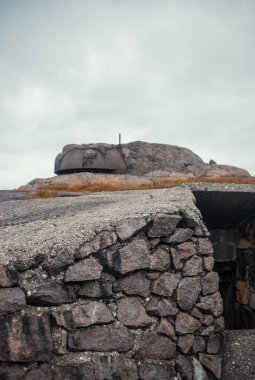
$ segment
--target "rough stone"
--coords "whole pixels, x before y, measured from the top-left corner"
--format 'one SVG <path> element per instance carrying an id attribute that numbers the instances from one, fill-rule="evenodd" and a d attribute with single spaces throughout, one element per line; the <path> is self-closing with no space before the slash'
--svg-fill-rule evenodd
<path id="1" fill-rule="evenodd" d="M 209 326 L 205 328 L 201 330 L 203 331 L 200 332 L 201 336 L 209 336 L 213 334 L 214 332 L 214 326 L 212 325 Z"/>
<path id="2" fill-rule="evenodd" d="M 182 269 L 183 265 L 183 264 L 180 259 L 179 255 L 176 249 L 175 248 L 171 248 L 170 251 L 170 256 L 172 261 L 172 265 L 175 270 L 178 271 Z"/>
<path id="3" fill-rule="evenodd" d="M 134 297 L 129 297 L 131 298 L 123 298 L 117 301 L 117 317 L 120 322 L 125 326 L 132 327 L 144 327 L 150 325 L 152 322 L 152 318 L 148 316 L 145 309 L 138 299 Z"/>
<path id="4" fill-rule="evenodd" d="M 54 353 L 58 354 L 59 355 L 65 355 L 67 352 L 67 340 L 68 334 L 66 330 L 62 328 L 55 328 L 54 327 L 52 337 L 53 335 L 53 341 Z"/>
<path id="5" fill-rule="evenodd" d="M 200 321 L 204 320 L 203 319 L 203 315 L 196 307 L 192 309 L 191 314 L 191 315 Z"/>
<path id="6" fill-rule="evenodd" d="M 187 354 L 190 350 L 194 342 L 194 335 L 190 334 L 185 334 L 187 335 L 181 335 L 178 339 L 177 346 L 180 351 L 185 354 Z"/>
<path id="7" fill-rule="evenodd" d="M 193 343 L 192 350 L 195 354 L 200 352 L 204 352 L 206 348 L 206 344 L 204 338 L 200 336 L 195 336 L 194 342 Z"/>
<path id="8" fill-rule="evenodd" d="M 197 237 L 202 237 L 209 236 L 205 233 L 208 231 L 205 231 L 205 229 L 199 226 L 195 227 L 194 231 L 194 235 Z"/>
<path id="9" fill-rule="evenodd" d="M 153 225 L 149 231 L 148 234 L 149 237 L 157 237 L 170 235 L 175 231 L 176 227 L 182 218 L 178 215 L 172 215 L 164 214 L 158 213 L 160 214 L 157 214 L 153 222 Z"/>
<path id="10" fill-rule="evenodd" d="M 186 260 L 191 257 L 195 255 L 196 253 L 196 248 L 194 243 L 192 242 L 183 242 L 185 243 L 178 244 L 176 247 L 177 250 L 180 258 L 182 260 Z"/>
<path id="11" fill-rule="evenodd" d="M 220 357 L 212 355 L 205 354 L 201 353 L 200 355 L 199 353 L 199 362 L 205 367 L 210 370 L 217 379 L 220 379 L 221 377 L 221 363 L 222 359 Z"/>
<path id="12" fill-rule="evenodd" d="M 186 208 L 182 211 L 183 223 L 184 227 L 194 228 L 200 225 L 200 221 L 198 216 L 191 212 L 193 211 L 188 208 Z"/>
<path id="13" fill-rule="evenodd" d="M 107 252 L 106 257 L 107 265 L 112 268 L 117 272 L 121 274 L 125 274 L 131 272 L 141 269 L 150 269 L 150 260 L 149 249 L 144 239 L 137 238 L 116 252 L 110 252 L 112 251 Z"/>
<path id="14" fill-rule="evenodd" d="M 136 354 L 136 357 L 139 359 L 168 360 L 174 357 L 176 350 L 176 344 L 169 338 L 163 335 L 148 331 L 143 333 L 141 345 Z"/>
<path id="15" fill-rule="evenodd" d="M 188 240 L 193 236 L 194 232 L 192 229 L 188 228 L 177 228 L 175 232 L 169 237 L 163 239 L 163 242 L 166 243 L 171 244 L 175 244 L 182 243 Z"/>
<path id="16" fill-rule="evenodd" d="M 214 320 L 214 317 L 212 315 L 208 314 L 203 314 L 203 316 L 201 320 L 202 325 L 208 326 L 212 324 Z"/>
<path id="17" fill-rule="evenodd" d="M 201 259 L 203 259 L 203 269 L 207 271 L 211 271 L 214 267 L 214 258 L 211 256 L 207 257 L 205 256 Z"/>
<path id="18" fill-rule="evenodd" d="M 197 241 L 197 251 L 198 255 L 212 255 L 214 251 L 213 252 L 213 247 L 211 242 L 208 239 L 204 238 L 198 238 Z"/>
<path id="19" fill-rule="evenodd" d="M 16 311 L 23 309 L 26 305 L 26 300 L 25 293 L 20 288 L 16 287 L 12 288 L 6 288 L 0 289 L 0 316 L 15 312 Z"/>
<path id="20" fill-rule="evenodd" d="M 142 363 L 140 366 L 139 371 L 139 375 L 141 380 L 154 380 L 158 379 L 163 380 L 173 380 L 176 374 L 176 372 L 173 365 L 169 364 L 149 363 Z"/>
<path id="21" fill-rule="evenodd" d="M 146 277 L 144 273 L 140 272 L 137 273 L 133 274 L 132 274 L 114 282 L 113 286 L 115 291 L 121 291 L 128 295 L 139 295 L 145 297 L 149 296 L 150 292 L 150 282 Z"/>
<path id="22" fill-rule="evenodd" d="M 197 359 L 193 357 L 192 356 L 193 373 L 193 380 L 208 380 L 208 377 L 204 369 Z"/>
<path id="23" fill-rule="evenodd" d="M 178 372 L 179 372 L 181 380 L 189 380 L 193 379 L 193 368 L 191 360 L 192 359 L 188 356 L 178 354 L 176 360 L 176 367 Z"/>
<path id="24" fill-rule="evenodd" d="M 202 273 L 203 272 L 202 263 L 202 258 L 201 258 L 197 256 L 194 256 L 186 262 L 183 267 L 182 272 L 184 276 L 196 276 Z"/>
<path id="25" fill-rule="evenodd" d="M 58 325 L 63 327 L 69 330 L 73 330 L 74 328 L 85 327 L 97 324 L 105 324 L 115 321 L 111 311 L 107 307 L 104 303 L 95 301 L 88 301 L 80 305 L 76 306 L 69 310 L 65 310 L 61 311 L 59 310 L 51 312 Z"/>
<path id="26" fill-rule="evenodd" d="M 201 291 L 200 280 L 200 278 L 196 277 L 190 277 L 192 278 L 187 277 L 187 278 L 182 278 L 178 285 L 176 295 L 176 299 L 177 303 L 183 310 L 187 311 L 192 309 L 195 305 L 198 299 L 198 297 Z"/>
<path id="27" fill-rule="evenodd" d="M 79 282 L 93 280 L 99 279 L 103 268 L 96 259 L 92 258 L 89 258 L 77 263 L 73 265 L 68 268 L 65 274 L 65 282 Z"/>
<path id="28" fill-rule="evenodd" d="M 67 286 L 59 284 L 48 284 L 50 285 L 43 286 L 30 296 L 27 299 L 29 304 L 43 306 L 49 306 L 60 305 L 66 303 L 70 303 L 75 302 L 76 298 L 74 290 L 72 286 Z"/>
<path id="29" fill-rule="evenodd" d="M 151 248 L 153 249 L 157 247 L 160 242 L 160 238 L 153 238 L 149 240 Z"/>
<path id="30" fill-rule="evenodd" d="M 55 366 L 54 367 L 54 380 L 76 380 L 80 379 L 85 380 L 96 380 L 94 374 L 94 368 L 93 364 L 89 361 L 90 362 L 70 363 L 61 363 L 61 365 Z"/>
<path id="31" fill-rule="evenodd" d="M 163 334 L 170 337 L 174 340 L 176 339 L 175 331 L 174 327 L 167 319 L 163 318 L 161 318 L 160 324 L 156 327 L 155 332 L 162 334 Z"/>
<path id="32" fill-rule="evenodd" d="M 106 326 L 99 326 L 91 327 L 80 329 L 73 333 L 69 333 L 68 342 L 68 346 L 71 351 L 88 351 L 109 352 L 114 351 L 121 352 L 125 352 L 129 350 L 134 346 L 135 340 L 133 334 L 125 327 L 121 327 L 114 325 L 108 325 Z"/>
<path id="33" fill-rule="evenodd" d="M 108 356 L 97 356 L 91 359 L 94 365 L 95 371 L 95 380 L 118 380 L 138 380 L 139 378 L 138 374 L 137 367 L 134 361 L 121 356 Z"/>
<path id="34" fill-rule="evenodd" d="M 248 305 L 249 301 L 249 283 L 244 281 L 236 281 L 235 285 L 236 289 L 236 296 L 237 302 L 244 305 Z"/>
<path id="35" fill-rule="evenodd" d="M 244 250 L 252 248 L 252 239 L 250 240 L 244 238 L 240 238 L 238 242 L 238 244 L 237 248 L 240 249 L 244 249 Z"/>
<path id="36" fill-rule="evenodd" d="M 49 364 L 43 363 L 44 364 L 40 364 L 35 368 L 31 369 L 22 379 L 23 380 L 53 380 L 51 368 Z"/>
<path id="37" fill-rule="evenodd" d="M 87 257 L 93 253 L 96 253 L 108 247 L 109 247 L 117 242 L 117 235 L 112 231 L 103 231 L 97 235 L 93 240 L 83 243 L 80 247 L 78 251 L 75 256 L 77 258 L 83 258 Z"/>
<path id="38" fill-rule="evenodd" d="M 50 323 L 48 317 L 43 315 L 39 316 L 31 315 L 14 315 L 0 318 L 0 361 L 19 362 L 30 362 L 41 361 L 48 362 L 52 355 L 53 349 L 51 334 Z"/>
<path id="39" fill-rule="evenodd" d="M 197 308 L 205 312 L 208 312 L 215 316 L 215 317 L 219 317 L 223 312 L 223 302 L 221 296 L 219 292 L 217 292 L 212 295 L 207 296 L 203 297 L 200 297 L 200 301 L 197 305 Z"/>
<path id="40" fill-rule="evenodd" d="M 251 286 L 250 285 L 249 294 L 249 307 L 254 310 L 255 310 L 255 288 Z"/>
<path id="41" fill-rule="evenodd" d="M 208 339 L 207 346 L 207 352 L 210 354 L 217 354 L 221 349 L 222 343 L 222 339 L 220 335 L 213 335 Z"/>
<path id="42" fill-rule="evenodd" d="M 214 322 L 214 330 L 215 332 L 219 332 L 223 331 L 225 327 L 225 323 L 224 318 L 223 316 L 220 317 L 215 319 Z"/>
<path id="43" fill-rule="evenodd" d="M 3 380 L 14 380 L 23 379 L 27 372 L 27 366 L 23 363 L 24 364 L 6 363 L 1 363 L 0 366 L 0 379 Z"/>
<path id="44" fill-rule="evenodd" d="M 74 260 L 70 256 L 65 250 L 61 250 L 63 251 L 58 252 L 54 258 L 51 262 L 43 265 L 43 269 L 47 271 L 49 274 L 53 276 L 58 274 L 62 272 L 64 270 L 70 265 L 73 264 Z"/>
<path id="45" fill-rule="evenodd" d="M 17 273 L 13 270 L 6 267 L 2 265 L 0 265 L 0 287 L 12 287 L 17 285 L 18 283 L 18 278 Z"/>
<path id="46" fill-rule="evenodd" d="M 215 272 L 210 272 L 206 274 L 202 279 L 201 286 L 202 284 L 202 294 L 204 295 L 208 295 L 216 292 L 217 290 L 218 292 L 219 284 L 219 277 L 217 273 Z"/>
<path id="47" fill-rule="evenodd" d="M 150 258 L 151 260 L 150 265 L 150 269 L 152 270 L 161 271 L 165 271 L 169 269 L 170 265 L 170 257 L 168 252 L 160 247 L 159 247 L 151 254 Z"/>
<path id="48" fill-rule="evenodd" d="M 210 164 L 204 163 L 200 157 L 188 149 L 172 145 L 151 143 L 136 141 L 125 144 L 121 144 L 121 152 L 118 145 L 99 143 L 101 144 L 81 144 L 83 145 L 70 144 L 66 145 L 56 158 L 55 163 L 55 174 L 63 174 L 73 168 L 73 173 L 82 170 L 87 171 L 96 170 L 101 171 L 106 169 L 115 173 L 124 173 L 145 178 L 151 179 L 150 183 L 154 183 L 158 178 L 162 183 L 162 177 L 172 178 L 177 175 L 179 177 L 202 174 L 206 176 L 229 176 L 246 177 L 250 175 L 246 170 L 226 165 Z M 185 223 L 189 226 L 197 226 L 198 222 L 189 210 L 184 209 L 182 213 Z M 93 174 L 91 173 L 77 173 L 80 174 Z"/>
<path id="49" fill-rule="evenodd" d="M 154 280 L 158 279 L 161 275 L 161 273 L 157 272 L 147 272 L 146 274 L 146 278 L 150 280 Z"/>
<path id="50" fill-rule="evenodd" d="M 107 280 L 98 280 L 100 281 L 96 281 L 86 282 L 82 284 L 78 292 L 78 295 L 81 296 L 92 298 L 99 298 L 110 297 L 112 294 L 112 282 Z"/>
<path id="51" fill-rule="evenodd" d="M 176 319 L 175 326 L 177 334 L 183 335 L 181 334 L 188 334 L 193 333 L 202 325 L 197 320 L 188 314 L 187 313 L 179 312 Z"/>
<path id="52" fill-rule="evenodd" d="M 180 280 L 180 276 L 179 274 L 171 273 L 164 273 L 156 280 L 152 283 L 151 288 L 152 293 L 164 296 L 172 296 L 173 292 L 176 288 Z"/>
<path id="53" fill-rule="evenodd" d="M 24 271 L 38 268 L 41 263 L 45 260 L 45 256 L 41 254 L 38 254 L 34 256 L 34 257 L 22 259 L 17 259 L 14 264 L 16 270 L 20 271 L 20 272 Z"/>
<path id="54" fill-rule="evenodd" d="M 147 222 L 145 218 L 131 218 L 133 219 L 129 219 L 123 220 L 121 221 L 116 224 L 116 232 L 121 242 L 123 242 L 129 239 L 137 233 L 147 225 Z"/>
<path id="55" fill-rule="evenodd" d="M 154 297 L 152 297 L 146 305 L 145 307 L 148 314 L 152 315 L 157 316 L 163 317 L 176 315 L 178 311 L 177 307 L 171 299 L 162 299 Z"/>

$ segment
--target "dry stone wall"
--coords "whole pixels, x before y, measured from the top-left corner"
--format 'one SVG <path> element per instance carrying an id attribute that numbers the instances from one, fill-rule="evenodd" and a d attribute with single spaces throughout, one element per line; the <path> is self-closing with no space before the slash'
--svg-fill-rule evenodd
<path id="1" fill-rule="evenodd" d="M 255 221 L 253 218 L 243 226 L 238 235 L 239 239 L 236 248 L 236 270 L 235 293 L 235 305 L 236 322 L 237 328 L 246 328 L 255 329 L 255 259 L 254 252 L 255 242 L 254 238 L 255 234 Z"/>
<path id="2" fill-rule="evenodd" d="M 218 276 L 213 270 L 212 248 L 206 229 L 186 212 L 178 214 L 160 214 L 123 220 L 98 232 L 92 240 L 83 243 L 72 258 L 63 248 L 49 253 L 47 257 L 39 255 L 27 261 L 15 261 L 11 267 L 0 266 L 0 379 L 83 380 L 117 380 L 221 379 L 221 333 L 224 327 L 222 299 L 218 290 Z"/>

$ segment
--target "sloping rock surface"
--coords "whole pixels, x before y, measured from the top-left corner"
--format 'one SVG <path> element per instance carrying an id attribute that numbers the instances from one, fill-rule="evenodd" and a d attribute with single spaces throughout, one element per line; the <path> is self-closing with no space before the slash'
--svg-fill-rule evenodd
<path id="1" fill-rule="evenodd" d="M 209 164 L 203 162 L 203 160 L 189 149 L 170 145 L 141 142 L 132 142 L 121 146 L 116 145 L 102 144 L 87 144 L 77 145 L 73 144 L 65 146 L 62 152 L 56 157 L 55 164 L 55 173 L 60 174 L 54 177 L 45 179 L 38 178 L 31 181 L 26 185 L 18 189 L 32 194 L 46 186 L 51 186 L 58 191 L 58 197 L 75 196 L 85 194 L 77 192 L 84 186 L 97 184 L 110 184 L 117 187 L 130 187 L 132 188 L 142 186 L 148 187 L 160 183 L 176 180 L 187 180 L 197 177 L 207 178 L 214 177 L 236 177 L 241 178 L 250 176 L 246 170 L 226 165 L 218 165 L 214 162 Z M 0 193 L 0 200 L 16 199 L 17 194 L 23 194 L 23 200 L 27 193 Z M 73 188 L 76 192 L 71 192 Z"/>
<path id="2" fill-rule="evenodd" d="M 245 170 L 225 165 L 218 165 L 212 161 L 208 164 L 204 163 L 202 159 L 190 150 L 186 148 L 171 145 L 151 143 L 137 141 L 122 145 L 96 144 L 85 144 L 79 145 L 71 144 L 64 147 L 62 152 L 56 157 L 55 166 L 55 173 L 60 174 L 69 172 L 86 171 L 103 172 L 104 170 L 113 172 L 130 174 L 138 176 L 142 176 L 146 174 L 165 177 L 168 173 L 177 173 L 210 176 L 219 176 L 229 175 L 246 176 L 250 174 Z"/>

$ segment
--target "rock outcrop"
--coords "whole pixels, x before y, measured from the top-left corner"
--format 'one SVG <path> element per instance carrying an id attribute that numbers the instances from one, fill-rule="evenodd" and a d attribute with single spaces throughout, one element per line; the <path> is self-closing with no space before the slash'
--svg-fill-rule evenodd
<path id="1" fill-rule="evenodd" d="M 90 186 L 99 186 L 98 190 L 94 189 L 91 191 L 102 191 L 104 184 L 110 192 L 109 183 L 114 189 L 127 188 L 131 189 L 142 188 L 147 188 L 162 185 L 167 182 L 179 181 L 179 183 L 185 182 L 192 182 L 193 178 L 203 178 L 206 182 L 206 178 L 221 177 L 247 178 L 251 176 L 246 170 L 226 165 L 219 165 L 211 160 L 209 164 L 204 163 L 201 158 L 188 149 L 172 145 L 158 144 L 152 144 L 139 141 L 121 145 L 97 144 L 68 145 L 63 148 L 63 152 L 58 155 L 55 161 L 55 173 L 60 175 L 50 178 L 38 178 L 34 179 L 18 189 L 28 193 L 32 196 L 45 187 L 49 186 L 57 190 L 56 197 L 84 195 L 84 189 Z M 10 199 L 16 199 L 17 195 L 24 194 L 20 192 L 9 196 Z M 1 200 L 8 199 L 4 193 Z M 80 194 L 78 189 L 82 189 Z"/>
<path id="2" fill-rule="evenodd" d="M 64 174 L 82 172 L 86 171 L 91 172 L 124 173 L 139 176 L 147 175 L 148 176 L 161 176 L 166 177 L 170 173 L 181 173 L 182 175 L 217 176 L 233 175 L 238 176 L 249 176 L 248 172 L 242 169 L 224 165 L 217 165 L 212 159 L 208 165 L 197 155 L 190 150 L 186 148 L 171 145 L 142 142 L 139 141 L 121 145 L 99 144 L 87 144 L 77 145 L 73 144 L 65 146 L 62 152 L 57 157 L 55 161 L 55 174 Z"/>
<path id="3" fill-rule="evenodd" d="M 106 184 L 106 188 L 110 183 L 115 189 L 126 188 L 133 189 L 139 187 L 149 188 L 159 184 L 176 181 L 183 182 L 192 181 L 193 178 L 197 177 L 205 179 L 215 177 L 227 177 L 246 178 L 250 177 L 249 173 L 245 170 L 231 166 L 217 164 L 211 160 L 210 164 L 204 163 L 201 158 L 188 149 L 169 145 L 140 142 L 134 142 L 120 146 L 107 144 L 68 145 L 63 148 L 63 152 L 58 155 L 55 161 L 55 173 L 62 174 L 51 178 L 43 179 L 38 178 L 31 181 L 26 185 L 18 189 L 33 194 L 48 186 L 58 189 L 57 197 L 84 195 L 84 188 L 100 184 L 99 189 L 94 191 L 102 191 L 102 185 Z M 82 188 L 83 193 L 77 192 Z M 11 199 L 15 199 L 16 192 Z M 16 194 L 25 194 L 20 192 Z"/>

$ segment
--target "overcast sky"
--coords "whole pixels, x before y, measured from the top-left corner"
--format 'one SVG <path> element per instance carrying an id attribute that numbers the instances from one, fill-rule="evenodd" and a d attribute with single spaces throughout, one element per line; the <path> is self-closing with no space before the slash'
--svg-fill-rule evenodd
<path id="1" fill-rule="evenodd" d="M 207 162 L 212 158 L 217 162 L 246 168 L 255 176 L 254 157 L 255 131 L 255 21 L 255 0 L 28 0 L 0 0 L 0 189 L 18 187 L 35 178 L 53 176 L 54 160 L 64 145 L 71 143 L 94 143 L 98 142 L 117 143 L 120 131 L 123 143 L 137 140 L 183 146 L 192 150 Z"/>

